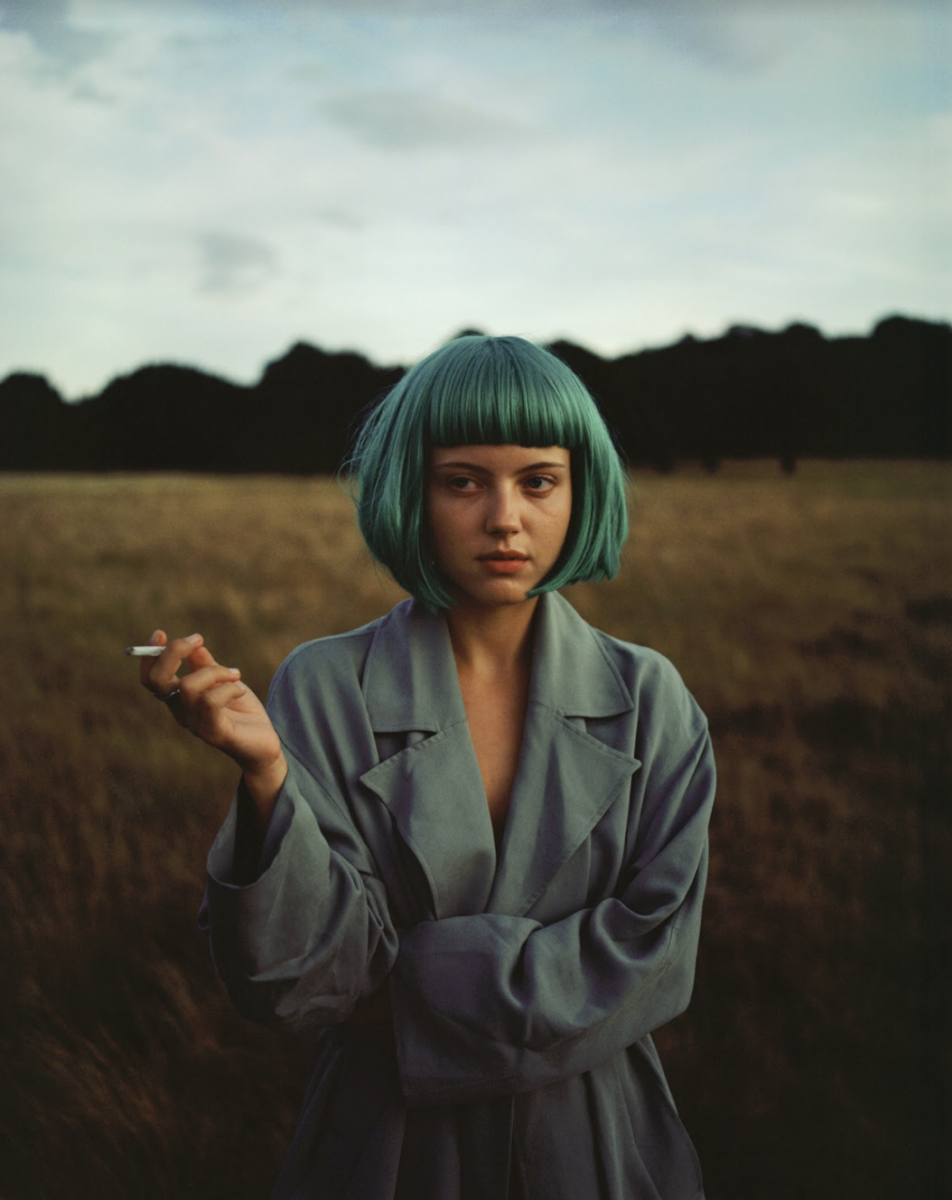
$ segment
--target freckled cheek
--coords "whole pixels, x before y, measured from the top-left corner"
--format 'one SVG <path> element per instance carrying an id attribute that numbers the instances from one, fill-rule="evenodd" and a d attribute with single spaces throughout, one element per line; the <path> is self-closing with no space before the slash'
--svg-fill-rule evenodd
<path id="1" fill-rule="evenodd" d="M 551 541 L 558 541 L 563 544 L 567 536 L 571 521 L 571 510 L 565 510 L 561 512 L 552 514 L 547 524 L 547 534 Z"/>

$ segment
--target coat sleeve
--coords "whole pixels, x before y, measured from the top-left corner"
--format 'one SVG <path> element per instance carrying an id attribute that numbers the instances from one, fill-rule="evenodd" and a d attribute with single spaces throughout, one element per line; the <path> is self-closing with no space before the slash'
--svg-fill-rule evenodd
<path id="1" fill-rule="evenodd" d="M 692 990 L 707 861 L 707 829 L 715 776 L 706 722 L 680 750 L 675 762 L 659 762 L 640 773 L 639 835 L 627 879 L 619 893 L 546 927 L 529 918 L 490 914 L 456 917 L 419 924 L 403 937 L 390 984 L 399 1068 L 404 1095 L 411 1104 L 461 1101 L 519 1093 L 584 1072 L 678 1015 L 687 1005 Z"/>
<path id="2" fill-rule="evenodd" d="M 237 1011 L 252 1019 L 291 1029 L 342 1022 L 381 986 L 394 961 L 399 943 L 389 915 L 387 896 L 369 852 L 331 784 L 322 782 L 323 770 L 287 743 L 282 715 L 298 701 L 280 672 L 271 688 L 268 706 L 285 744 L 290 772 L 279 796 L 259 858 L 250 873 L 241 863 L 240 838 L 241 808 L 249 802 L 240 789 L 208 856 L 206 897 L 199 922 L 209 931 L 213 958 Z"/>

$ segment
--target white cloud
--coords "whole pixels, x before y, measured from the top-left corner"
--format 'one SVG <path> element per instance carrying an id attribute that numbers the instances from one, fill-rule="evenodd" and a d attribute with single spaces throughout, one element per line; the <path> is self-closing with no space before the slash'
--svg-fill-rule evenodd
<path id="1" fill-rule="evenodd" d="M 476 143 L 493 142 L 510 135 L 518 126 L 514 120 L 457 101 L 448 96 L 399 89 L 393 90 L 338 93 L 328 98 L 321 107 L 328 116 L 361 139 L 376 147 L 395 152 L 430 146 L 452 146 L 458 148 Z"/>
<path id="2" fill-rule="evenodd" d="M 200 289 L 211 293 L 235 293 L 256 290 L 258 285 L 276 272 L 278 265 L 277 255 L 269 244 L 261 239 L 219 231 L 206 231 L 198 235 L 197 240 L 202 259 Z"/>
<path id="3" fill-rule="evenodd" d="M 92 32 L 78 27 L 72 22 L 70 6 L 66 0 L 5 0 L 0 6 L 0 29 L 26 34 L 42 54 L 61 67 L 69 68 L 88 61 L 100 54 L 109 40 L 102 32 Z"/>
<path id="4" fill-rule="evenodd" d="M 538 5 L 461 5 L 414 17 L 404 5 L 83 0 L 37 8 L 31 23 L 0 0 L 0 307 L 6 354 L 0 374 L 25 363 L 49 372 L 70 393 L 91 389 L 145 359 L 176 358 L 248 379 L 296 337 L 362 349 L 388 360 L 412 358 L 463 325 L 578 338 L 608 352 L 667 341 L 688 329 L 716 333 L 733 319 L 779 324 L 798 315 L 830 329 L 866 326 L 888 308 L 949 315 L 936 265 L 948 252 L 950 102 L 945 51 L 952 20 L 874 2 L 856 19 L 802 8 L 731 5 L 714 21 L 708 8 L 565 3 L 542 19 Z"/>

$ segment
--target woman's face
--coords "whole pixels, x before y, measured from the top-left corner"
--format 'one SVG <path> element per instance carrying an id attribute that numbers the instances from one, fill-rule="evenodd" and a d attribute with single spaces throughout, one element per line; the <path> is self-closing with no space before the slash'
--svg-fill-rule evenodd
<path id="1" fill-rule="evenodd" d="M 558 559 L 566 537 L 571 516 L 572 494 L 569 451 L 560 447 L 528 448 L 516 445 L 467 445 L 431 449 L 427 496 L 430 542 L 437 562 L 459 604 L 490 606 L 520 603 L 547 576 Z"/>

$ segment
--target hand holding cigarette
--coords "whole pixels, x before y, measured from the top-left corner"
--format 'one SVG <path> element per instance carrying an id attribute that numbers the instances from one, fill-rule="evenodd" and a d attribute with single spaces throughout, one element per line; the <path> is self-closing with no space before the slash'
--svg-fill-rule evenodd
<path id="1" fill-rule="evenodd" d="M 140 681 L 153 696 L 166 704 L 178 723 L 202 740 L 225 753 L 240 765 L 265 828 L 287 770 L 280 740 L 262 703 L 240 679 L 240 670 L 218 665 L 199 633 L 169 641 L 164 631 L 156 630 L 147 644 L 126 647 L 125 654 L 140 659 Z"/>
<path id="2" fill-rule="evenodd" d="M 156 630 L 147 644 L 128 646 L 125 651 L 127 656 L 143 659 L 140 665 L 140 680 L 150 693 L 158 699 L 170 704 L 180 700 L 182 680 L 177 673 L 186 663 L 192 673 L 209 666 L 218 665 L 205 647 L 202 635 L 196 634 L 169 642 L 163 630 Z M 234 680 L 238 673 L 219 668 L 226 671 L 230 681 Z M 149 659 L 161 660 L 152 664 Z M 177 702 L 173 711 L 179 707 Z"/>

